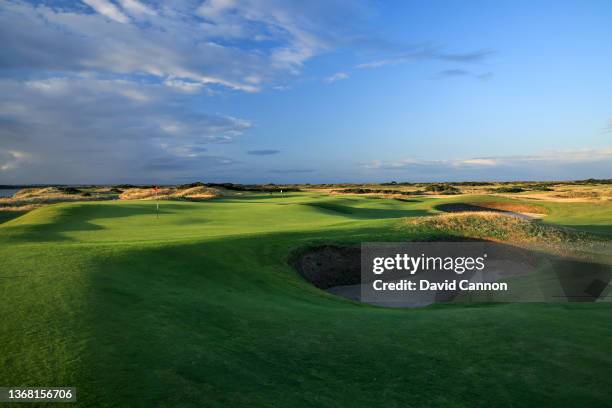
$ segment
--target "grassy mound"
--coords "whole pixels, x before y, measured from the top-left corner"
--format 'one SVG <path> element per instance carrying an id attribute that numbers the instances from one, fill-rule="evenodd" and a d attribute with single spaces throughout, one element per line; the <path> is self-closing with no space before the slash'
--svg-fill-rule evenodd
<path id="1" fill-rule="evenodd" d="M 190 199 L 196 200 L 199 199 L 206 199 L 224 196 L 225 194 L 220 189 L 202 186 L 198 186 L 189 188 L 176 191 L 171 197 Z"/>
<path id="2" fill-rule="evenodd" d="M 23 189 L 17 192 L 13 196 L 13 198 L 18 199 L 26 199 L 43 196 L 46 196 L 50 194 L 58 194 L 61 192 L 57 188 L 53 187 L 47 187 L 45 188 L 29 188 Z"/>
<path id="3" fill-rule="evenodd" d="M 422 229 L 473 238 L 486 239 L 491 239 L 516 243 L 536 242 L 540 243 L 555 244 L 577 243 L 586 240 L 588 236 L 584 234 L 535 222 L 514 216 L 501 214 L 497 212 L 469 212 L 467 213 L 445 214 L 411 219 L 407 220 L 408 225 Z"/>
<path id="4" fill-rule="evenodd" d="M 457 212 L 492 211 L 507 212 L 521 214 L 536 214 L 540 215 L 547 214 L 547 210 L 545 207 L 521 202 L 507 201 L 475 201 L 473 202 L 455 202 L 442 204 L 436 207 L 438 209 L 447 212 Z"/>
<path id="5" fill-rule="evenodd" d="M 127 200 L 150 199 L 155 199 L 156 197 L 160 199 L 167 199 L 172 193 L 175 189 L 165 188 L 160 188 L 156 193 L 153 188 L 130 188 L 124 191 L 118 196 L 122 200 Z"/>
<path id="6" fill-rule="evenodd" d="M 29 188 L 23 189 L 15 193 L 12 198 L 17 199 L 36 199 L 57 198 L 61 198 L 66 199 L 73 198 L 78 195 L 82 195 L 81 191 L 75 188 L 69 187 L 57 188 L 59 187 L 46 187 L 42 188 Z"/>
<path id="7" fill-rule="evenodd" d="M 15 193 L 12 197 L 6 198 L 0 198 L 0 211 L 28 211 L 43 205 L 64 202 L 100 199 L 97 197 L 93 197 L 90 193 L 81 191 L 75 188 L 69 187 L 45 187 L 43 188 L 29 188 L 23 189 Z"/>
<path id="8" fill-rule="evenodd" d="M 180 188 L 160 188 L 157 192 L 152 188 L 130 188 L 122 192 L 119 197 L 122 200 L 151 200 L 155 199 L 166 200 L 176 200 L 180 199 L 187 200 L 195 200 L 208 199 L 228 195 L 224 192 L 217 188 L 201 186 L 194 186 L 196 187 Z"/>

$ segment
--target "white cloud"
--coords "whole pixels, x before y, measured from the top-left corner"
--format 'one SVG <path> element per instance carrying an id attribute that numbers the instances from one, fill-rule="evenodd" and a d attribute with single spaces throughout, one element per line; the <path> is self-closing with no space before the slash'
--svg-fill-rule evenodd
<path id="1" fill-rule="evenodd" d="M 167 176 L 195 170 L 204 171 L 219 165 L 227 166 L 234 162 L 230 158 L 206 154 L 207 146 L 231 142 L 240 137 L 252 127 L 251 121 L 235 117 L 203 113 L 189 103 L 194 96 L 190 93 L 178 93 L 163 84 L 139 83 L 117 79 L 82 78 L 70 77 L 31 81 L 0 79 L 0 93 L 3 97 L 0 107 L 0 167 L 5 173 L 10 170 L 24 182 L 104 182 L 108 180 L 139 180 L 157 173 Z"/>
<path id="2" fill-rule="evenodd" d="M 129 14 L 133 16 L 139 17 L 143 15 L 156 15 L 155 11 L 137 0 L 119 0 L 119 2 L 125 11 Z"/>
<path id="3" fill-rule="evenodd" d="M 236 6 L 237 0 L 207 0 L 197 9 L 198 14 L 204 17 L 214 19 L 218 18 L 222 14 L 227 11 Z"/>
<path id="4" fill-rule="evenodd" d="M 104 0 L 81 0 L 92 8 L 99 13 L 115 21 L 122 23 L 127 23 L 131 20 L 124 14 L 112 3 L 108 1 Z"/>
<path id="5" fill-rule="evenodd" d="M 482 159 L 470 159 L 464 160 L 457 162 L 460 164 L 468 165 L 485 166 L 494 166 L 498 164 L 498 162 L 494 159 L 488 158 L 490 159 L 486 159 L 480 158 Z"/>
<path id="6" fill-rule="evenodd" d="M 359 64 L 355 67 L 359 69 L 371 69 L 380 68 L 386 66 L 396 65 L 421 60 L 435 60 L 454 63 L 472 64 L 482 62 L 492 55 L 495 51 L 486 49 L 471 52 L 461 53 L 451 53 L 443 51 L 441 47 L 428 45 L 419 45 L 411 47 L 409 51 L 399 55 L 391 56 L 374 60 Z"/>
<path id="7" fill-rule="evenodd" d="M 7 171 L 12 170 L 19 166 L 20 163 L 27 160 L 29 158 L 29 154 L 25 152 L 14 150 L 4 150 L 0 149 L 0 171 Z"/>
<path id="8" fill-rule="evenodd" d="M 407 61 L 407 59 L 401 58 L 397 58 L 393 59 L 381 59 L 359 64 L 356 67 L 360 69 L 369 69 L 378 68 L 389 65 L 396 65 Z"/>
<path id="9" fill-rule="evenodd" d="M 405 159 L 394 161 L 387 161 L 375 160 L 371 162 L 363 164 L 363 167 L 370 169 L 405 169 L 419 167 L 445 168 L 449 169 L 461 167 L 476 167 L 485 168 L 507 166 L 519 166 L 527 164 L 547 163 L 554 163 L 559 165 L 601 161 L 611 161 L 612 166 L 612 148 L 601 148 L 599 149 L 584 149 L 543 152 L 539 154 L 531 155 L 502 156 L 464 159 L 433 160 Z"/>
<path id="10" fill-rule="evenodd" d="M 325 77 L 325 82 L 330 83 L 331 83 L 342 80 L 348 79 L 350 75 L 348 73 L 344 72 L 338 72 L 326 78 Z"/>
<path id="11" fill-rule="evenodd" d="M 47 78 L 49 79 L 32 80 L 25 82 L 25 86 L 30 89 L 50 94 L 56 94 L 65 92 L 66 88 L 66 82 L 64 78 Z"/>
<path id="12" fill-rule="evenodd" d="M 362 164 L 362 167 L 369 169 L 401 169 L 406 168 L 410 166 L 419 164 L 420 162 L 416 160 L 412 159 L 403 159 L 396 161 L 391 161 L 373 160 L 370 162 Z"/>
<path id="13" fill-rule="evenodd" d="M 185 81 L 177 79 L 169 78 L 164 81 L 164 85 L 168 87 L 173 88 L 182 92 L 191 93 L 195 93 L 200 91 L 203 85 L 202 83 L 197 82 Z"/>
<path id="14" fill-rule="evenodd" d="M 531 155 L 501 156 L 464 159 L 429 160 L 411 158 L 392 161 L 375 160 L 361 165 L 362 168 L 379 178 L 394 179 L 401 177 L 407 181 L 509 180 L 570 180 L 590 178 L 609 178 L 612 167 L 612 148 L 601 148 L 543 152 Z"/>
<path id="15" fill-rule="evenodd" d="M 579 163 L 606 160 L 612 160 L 612 148 L 608 148 L 592 149 L 587 148 L 583 149 L 554 151 L 543 152 L 537 155 L 515 156 L 501 157 L 497 158 L 499 165 L 509 164 L 521 162 L 546 162 L 569 163 Z"/>
<path id="16" fill-rule="evenodd" d="M 188 1 L 154 5 L 135 0 L 82 0 L 96 12 L 84 12 L 84 8 L 67 5 L 36 5 L 17 0 L 4 3 L 0 13 L 0 37 L 12 39 L 4 45 L 0 68 L 36 70 L 60 73 L 88 73 L 122 75 L 147 75 L 160 82 L 169 79 L 186 83 L 173 82 L 176 89 L 186 91 L 189 82 L 202 84 L 201 90 L 215 86 L 247 92 L 256 92 L 268 85 L 273 87 L 299 74 L 309 59 L 332 48 L 340 35 L 336 26 L 329 19 L 358 6 L 341 0 L 331 0 L 316 2 L 301 2 L 241 0 L 211 0 L 198 5 Z"/>
<path id="17" fill-rule="evenodd" d="M 333 1 L 317 4 L 313 1 L 312 6 L 306 3 L 279 1 L 229 0 L 207 0 L 198 8 L 197 13 L 207 20 L 206 29 L 215 34 L 227 38 L 280 42 L 270 51 L 270 62 L 272 67 L 282 70 L 286 70 L 293 74 L 297 74 L 305 61 L 330 47 L 324 33 L 332 27 L 323 27 L 317 23 L 326 8 L 337 8 L 340 3 L 345 10 L 349 5 Z"/>

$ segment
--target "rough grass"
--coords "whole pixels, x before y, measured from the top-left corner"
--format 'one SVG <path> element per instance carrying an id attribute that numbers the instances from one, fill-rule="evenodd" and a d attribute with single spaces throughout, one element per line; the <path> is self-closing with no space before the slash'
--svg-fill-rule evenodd
<path id="1" fill-rule="evenodd" d="M 12 198 L 16 200 L 39 199 L 62 199 L 67 200 L 81 198 L 85 197 L 78 189 L 66 188 L 63 189 L 55 187 L 46 187 L 44 188 L 29 188 L 23 189 L 15 193 Z"/>
<path id="2" fill-rule="evenodd" d="M 553 195 L 558 198 L 584 198 L 595 199 L 600 197 L 602 193 L 595 191 L 568 191 Z M 605 196 L 609 196 L 607 193 L 609 193 L 608 191 Z"/>
<path id="3" fill-rule="evenodd" d="M 545 214 L 547 213 L 546 208 L 536 205 L 519 202 L 503 201 L 484 201 L 476 203 L 477 205 L 485 208 L 496 210 L 513 212 L 520 213 Z"/>
<path id="4" fill-rule="evenodd" d="M 510 241 L 514 243 L 526 243 L 533 242 L 553 244 L 561 244 L 581 242 L 587 239 L 587 235 L 582 233 L 539 223 L 510 215 L 501 214 L 497 212 L 469 212 L 445 214 L 408 219 L 408 225 L 433 231 L 439 231 L 472 238 L 493 239 L 503 241 Z"/>
<path id="5" fill-rule="evenodd" d="M 13 198 L 18 199 L 25 199 L 44 196 L 55 195 L 61 194 L 58 188 L 52 187 L 48 187 L 46 188 L 29 188 L 23 189 L 17 192 L 13 196 Z"/>
<path id="6" fill-rule="evenodd" d="M 511 201 L 479 201 L 473 202 L 467 201 L 465 202 L 460 202 L 443 204 L 439 206 L 440 210 L 447 212 L 490 211 L 494 210 L 502 212 L 509 212 L 521 214 L 536 214 L 541 215 L 547 213 L 546 207 L 527 203 Z"/>
<path id="7" fill-rule="evenodd" d="M 346 184 L 311 186 L 306 186 L 307 189 L 332 194 L 378 194 L 386 196 L 399 198 L 403 195 L 415 195 L 432 196 L 457 194 L 466 195 L 482 195 L 494 193 L 501 196 L 533 199 L 551 202 L 556 201 L 591 201 L 608 200 L 612 195 L 612 185 L 606 180 L 595 180 L 591 182 L 497 182 L 486 183 L 474 182 L 452 183 L 395 183 L 397 182 L 378 184 Z"/>
<path id="8" fill-rule="evenodd" d="M 120 194 L 119 198 L 123 200 L 151 199 L 155 199 L 156 197 L 160 199 L 166 199 L 176 190 L 168 188 L 161 188 L 156 192 L 151 188 L 131 188 L 124 191 Z"/>
<path id="9" fill-rule="evenodd" d="M 124 191 L 120 194 L 119 198 L 123 200 L 151 200 L 155 199 L 166 200 L 178 200 L 176 199 L 193 200 L 208 199 L 227 195 L 220 189 L 202 186 L 198 186 L 183 189 L 179 188 L 161 188 L 156 192 L 151 188 L 131 188 Z"/>
<path id="10" fill-rule="evenodd" d="M 28 211 L 45 205 L 64 202 L 83 201 L 88 201 L 106 199 L 106 197 L 92 196 L 88 193 L 84 192 L 73 192 L 67 193 L 70 189 L 62 189 L 54 187 L 47 187 L 43 188 L 29 188 L 23 189 L 15 193 L 12 197 L 0 198 L 0 211 Z"/>
<path id="11" fill-rule="evenodd" d="M 173 197 L 191 199 L 207 199 L 216 197 L 220 197 L 226 195 L 220 189 L 208 187 L 200 186 L 189 188 L 176 191 L 172 196 Z"/>
<path id="12" fill-rule="evenodd" d="M 0 201 L 0 212 L 25 212 L 30 211 L 34 209 L 39 208 L 46 204 L 49 204 L 49 202 L 44 202 L 33 204 L 35 203 L 23 203 L 19 201 L 9 203 Z"/>

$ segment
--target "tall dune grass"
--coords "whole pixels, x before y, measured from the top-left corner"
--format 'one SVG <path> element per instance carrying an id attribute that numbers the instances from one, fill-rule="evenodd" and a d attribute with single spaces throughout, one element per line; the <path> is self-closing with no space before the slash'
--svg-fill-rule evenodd
<path id="1" fill-rule="evenodd" d="M 153 189 L 149 188 L 132 188 L 126 190 L 120 194 L 119 198 L 123 200 L 155 200 L 153 199 L 168 200 L 179 199 L 192 200 L 209 199 L 226 195 L 228 194 L 220 189 L 202 186 L 193 187 L 184 189 L 176 188 L 160 188 L 157 192 Z"/>

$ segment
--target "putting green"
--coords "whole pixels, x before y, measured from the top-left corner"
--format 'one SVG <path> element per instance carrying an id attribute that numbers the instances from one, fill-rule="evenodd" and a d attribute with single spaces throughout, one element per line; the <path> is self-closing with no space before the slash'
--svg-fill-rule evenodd
<path id="1" fill-rule="evenodd" d="M 262 194 L 197 203 L 162 202 L 157 220 L 153 201 L 69 203 L 44 207 L 0 224 L 0 369 L 0 384 L 9 386 L 76 386 L 80 406 L 381 406 L 576 406 L 606 406 L 609 402 L 609 379 L 612 375 L 612 305 L 607 303 L 585 304 L 504 304 L 469 306 L 439 305 L 421 309 L 382 309 L 333 297 L 305 282 L 286 263 L 291 251 L 307 245 L 416 239 L 400 227 L 404 218 L 433 214 L 435 205 L 460 198 L 405 201 L 295 193 L 281 197 Z M 609 204 L 549 203 L 546 221 L 612 237 L 612 215 Z"/>

